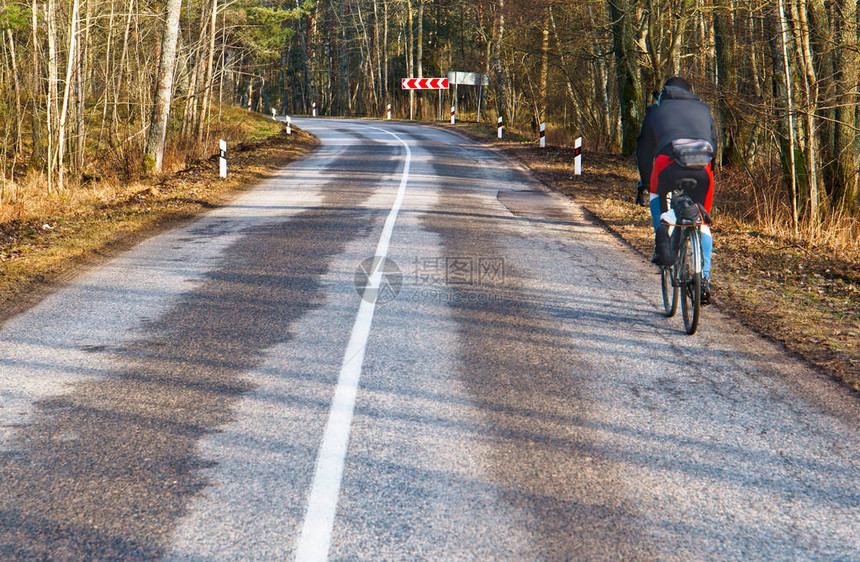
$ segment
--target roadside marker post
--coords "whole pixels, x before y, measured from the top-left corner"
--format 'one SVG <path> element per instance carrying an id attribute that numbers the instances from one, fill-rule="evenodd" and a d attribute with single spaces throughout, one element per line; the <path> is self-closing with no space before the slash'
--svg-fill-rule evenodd
<path id="1" fill-rule="evenodd" d="M 291 135 L 291 118 L 290 116 L 286 116 L 286 120 L 287 134 L 290 135 Z"/>
<path id="2" fill-rule="evenodd" d="M 277 116 L 277 111 L 275 107 L 274 106 L 270 108 L 272 109 L 271 110 L 273 119 L 275 119 Z"/>
<path id="3" fill-rule="evenodd" d="M 498 138 L 501 139 L 503 138 L 503 117 L 499 115 L 498 120 Z"/>
<path id="4" fill-rule="evenodd" d="M 313 102 L 312 105 L 312 116 L 315 117 L 317 116 L 317 106 L 316 102 Z"/>
<path id="5" fill-rule="evenodd" d="M 540 127 L 540 148 L 545 148 L 546 146 L 546 124 L 541 122 Z"/>
<path id="6" fill-rule="evenodd" d="M 452 125 L 455 124 L 456 120 L 456 106 L 452 106 L 451 109 L 451 115 L 450 122 Z"/>
<path id="7" fill-rule="evenodd" d="M 227 144 L 224 139 L 220 139 L 219 146 L 219 174 L 221 178 L 227 178 L 227 158 L 226 154 L 227 148 Z"/>
<path id="8" fill-rule="evenodd" d="M 389 104 L 387 106 L 387 120 L 391 120 L 392 118 L 392 106 L 393 105 Z"/>
<path id="9" fill-rule="evenodd" d="M 575 141 L 574 162 L 574 175 L 581 175 L 582 146 L 582 137 L 578 137 Z"/>

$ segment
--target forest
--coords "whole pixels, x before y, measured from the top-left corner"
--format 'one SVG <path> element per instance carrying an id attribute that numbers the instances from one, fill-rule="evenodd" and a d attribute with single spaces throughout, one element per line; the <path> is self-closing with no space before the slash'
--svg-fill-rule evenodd
<path id="1" fill-rule="evenodd" d="M 572 136 L 584 136 L 586 150 L 632 154 L 644 112 L 667 76 L 682 75 L 713 109 L 719 139 L 717 163 L 756 206 L 749 211 L 783 223 L 795 239 L 811 243 L 822 236 L 856 238 L 860 204 L 858 0 L 787 0 L 319 0 L 0 0 L 0 206 L 14 204 L 20 189 L 39 189 L 47 195 L 80 188 L 95 177 L 129 178 L 176 168 L 213 152 L 225 104 L 265 113 L 309 114 L 315 102 L 322 116 L 382 116 L 390 103 L 399 118 L 437 119 L 439 92 L 410 93 L 401 90 L 402 77 L 443 77 L 450 71 L 481 72 L 489 77 L 489 86 L 459 88 L 460 117 L 492 123 L 501 115 L 510 129 L 532 134 L 545 121 L 558 143 Z M 443 92 L 444 114 L 454 101 L 451 92 Z"/>

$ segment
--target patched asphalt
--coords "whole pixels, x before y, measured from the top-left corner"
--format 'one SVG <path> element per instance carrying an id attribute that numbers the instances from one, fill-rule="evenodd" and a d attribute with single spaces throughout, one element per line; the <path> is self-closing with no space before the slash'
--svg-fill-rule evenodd
<path id="1" fill-rule="evenodd" d="M 360 300 L 355 282 L 364 278 L 402 177 L 405 149 L 387 130 L 409 143 L 412 155 L 405 199 L 393 231 L 388 257 L 401 273 L 398 295 L 377 306 L 364 359 L 329 554 L 336 559 L 853 559 L 860 556 L 860 452 L 857 395 L 793 359 L 711 307 L 705 310 L 699 334 L 686 337 L 679 320 L 662 317 L 657 270 L 586 218 L 576 205 L 544 189 L 520 166 L 450 131 L 404 123 L 309 119 L 294 122 L 321 138 L 321 148 L 247 195 L 185 227 L 156 237 L 96 270 L 85 274 L 0 329 L 0 557 L 7 559 L 290 559 L 303 523 L 320 440 Z"/>

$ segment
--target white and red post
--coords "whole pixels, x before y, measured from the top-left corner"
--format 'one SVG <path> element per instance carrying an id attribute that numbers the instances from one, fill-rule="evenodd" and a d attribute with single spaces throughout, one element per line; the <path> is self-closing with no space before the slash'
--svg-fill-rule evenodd
<path id="1" fill-rule="evenodd" d="M 313 102 L 312 105 L 312 115 L 313 117 L 317 117 L 317 106 L 316 102 Z"/>
<path id="2" fill-rule="evenodd" d="M 452 105 L 451 109 L 451 113 L 450 122 L 452 125 L 455 124 L 456 120 L 456 106 Z"/>
<path id="3" fill-rule="evenodd" d="M 291 135 L 291 118 L 290 116 L 286 116 L 286 122 L 287 134 L 290 135 Z"/>
<path id="4" fill-rule="evenodd" d="M 222 179 L 227 177 L 227 157 L 226 153 L 227 149 L 227 145 L 226 140 L 220 138 L 219 147 L 219 175 Z"/>
<path id="5" fill-rule="evenodd" d="M 582 146 L 582 137 L 578 137 L 575 141 L 574 162 L 574 171 L 575 175 L 581 175 Z"/>
<path id="6" fill-rule="evenodd" d="M 498 119 L 497 134 L 499 139 L 503 139 L 503 117 L 499 115 Z"/>
<path id="7" fill-rule="evenodd" d="M 545 148 L 546 146 L 546 123 L 541 123 L 540 126 L 540 148 Z"/>
<path id="8" fill-rule="evenodd" d="M 388 104 L 387 107 L 387 120 L 391 120 L 392 118 L 392 104 Z"/>

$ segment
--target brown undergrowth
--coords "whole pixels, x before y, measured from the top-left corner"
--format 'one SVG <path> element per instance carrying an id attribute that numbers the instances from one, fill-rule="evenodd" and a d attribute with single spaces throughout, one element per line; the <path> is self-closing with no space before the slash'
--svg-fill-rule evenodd
<path id="1" fill-rule="evenodd" d="M 7 206 L 0 218 L 0 322 L 7 319 L 35 303 L 81 266 L 96 263 L 164 228 L 170 227 L 195 216 L 206 209 L 223 205 L 262 179 L 269 177 L 288 162 L 299 157 L 318 143 L 314 137 L 293 127 L 293 135 L 287 136 L 282 127 L 275 127 L 276 133 L 261 139 L 258 133 L 271 125 L 252 128 L 244 143 L 237 143 L 229 149 L 229 177 L 223 180 L 218 177 L 218 156 L 195 162 L 181 171 L 159 178 L 124 182 L 114 179 L 94 181 L 63 193 L 54 193 L 26 206 L 23 197 L 17 207 Z"/>
<path id="2" fill-rule="evenodd" d="M 736 170 L 717 173 L 713 220 L 715 245 L 712 281 L 716 306 L 739 319 L 759 333 L 783 344 L 787 350 L 860 391 L 860 243 L 853 231 L 836 232 L 836 223 L 824 228 L 818 244 L 798 244 L 780 216 L 777 204 L 762 201 L 764 190 L 755 199 Z M 495 129 L 464 124 L 461 130 L 486 141 L 524 163 L 550 188 L 567 195 L 583 206 L 608 228 L 649 259 L 653 250 L 653 234 L 648 209 L 634 205 L 633 199 L 638 177 L 633 159 L 608 154 L 586 153 L 583 159 L 583 175 L 578 177 L 573 175 L 573 147 L 551 146 L 541 151 L 534 142 L 516 138 L 499 141 L 493 138 Z"/>

